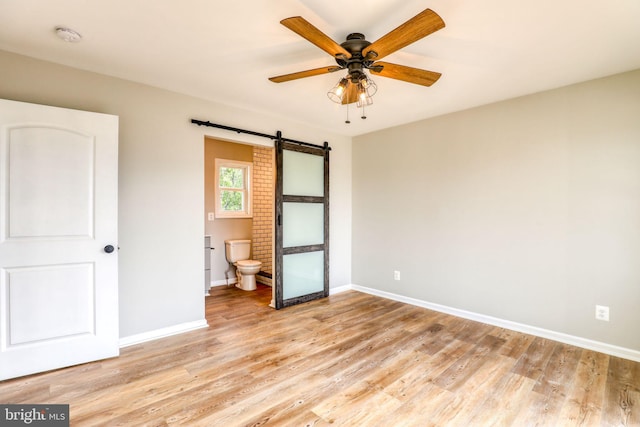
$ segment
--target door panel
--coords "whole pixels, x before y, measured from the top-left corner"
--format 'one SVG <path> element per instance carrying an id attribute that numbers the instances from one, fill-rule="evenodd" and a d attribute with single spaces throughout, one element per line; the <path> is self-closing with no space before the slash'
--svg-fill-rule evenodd
<path id="1" fill-rule="evenodd" d="M 303 196 L 324 196 L 324 156 L 285 149 L 282 154 L 283 158 L 283 194 Z"/>
<path id="2" fill-rule="evenodd" d="M 58 266 L 44 266 L 7 269 L 6 285 L 9 297 L 8 339 L 7 344 L 8 351 L 20 345 L 49 340 L 64 339 L 80 334 L 95 334 L 94 272 L 92 263 L 81 264 Z"/>
<path id="3" fill-rule="evenodd" d="M 328 144 L 323 147 L 290 143 L 278 140 L 276 144 L 276 165 L 277 169 L 276 190 L 276 216 L 275 299 L 276 309 L 328 296 L 329 286 L 329 149 Z"/>
<path id="4" fill-rule="evenodd" d="M 324 292 L 324 251 L 311 252 L 285 255 L 283 257 L 283 300 L 289 300 L 301 297 L 305 295 L 320 293 Z"/>
<path id="5" fill-rule="evenodd" d="M 300 246 L 319 245 L 324 244 L 324 205 L 321 203 L 295 203 L 287 202 L 283 204 L 282 222 L 283 226 L 283 248 Z"/>
<path id="6" fill-rule="evenodd" d="M 117 148 L 118 118 L 113 116 L 4 100 L 0 100 L 0 287 L 0 380 L 118 355 L 118 251 L 109 254 L 103 250 L 106 245 L 117 247 Z"/>
<path id="7" fill-rule="evenodd" d="M 93 236 L 93 204 L 94 190 L 92 180 L 94 169 L 93 160 L 95 155 L 93 138 L 66 130 L 40 127 L 14 127 L 8 129 L 7 146 L 9 157 L 7 204 L 9 208 L 9 228 L 7 238 L 33 237 L 37 238 L 78 236 L 89 238 Z"/>

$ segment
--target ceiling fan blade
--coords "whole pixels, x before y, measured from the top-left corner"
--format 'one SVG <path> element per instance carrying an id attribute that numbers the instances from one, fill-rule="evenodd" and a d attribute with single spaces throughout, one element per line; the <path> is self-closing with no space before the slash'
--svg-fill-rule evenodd
<path id="1" fill-rule="evenodd" d="M 335 66 L 325 67 L 319 68 L 298 72 L 288 74 L 269 78 L 270 81 L 277 83 L 285 82 L 302 78 L 325 74 L 337 71 L 343 68 Z"/>
<path id="2" fill-rule="evenodd" d="M 445 24 L 441 17 L 430 9 L 426 9 L 406 22 L 371 44 L 363 50 L 362 54 L 366 57 L 369 52 L 374 52 L 378 54 L 372 59 L 380 59 L 436 31 L 445 27 Z"/>
<path id="3" fill-rule="evenodd" d="M 430 86 L 440 78 L 441 73 L 421 69 L 385 62 L 375 62 L 374 66 L 383 66 L 382 70 L 378 71 L 374 68 L 370 69 L 371 73 L 377 75 L 425 86 Z"/>
<path id="4" fill-rule="evenodd" d="M 328 53 L 333 57 L 340 54 L 346 56 L 347 59 L 351 57 L 351 54 L 339 44 L 330 38 L 310 23 L 300 16 L 287 18 L 281 21 L 281 24 L 293 31 L 299 35 Z"/>
<path id="5" fill-rule="evenodd" d="M 346 91 L 343 97 L 342 104 L 343 105 L 349 104 L 357 102 L 358 95 L 357 86 L 358 85 L 354 84 L 350 81 L 346 89 Z"/>

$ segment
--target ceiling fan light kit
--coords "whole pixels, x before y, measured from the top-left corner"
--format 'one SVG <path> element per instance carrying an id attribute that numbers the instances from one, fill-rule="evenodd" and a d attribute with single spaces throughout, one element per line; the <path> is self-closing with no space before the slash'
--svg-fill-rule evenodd
<path id="1" fill-rule="evenodd" d="M 347 75 L 341 78 L 338 82 L 326 95 L 333 101 L 347 106 L 347 118 L 346 123 L 350 123 L 348 116 L 348 105 L 354 103 L 363 110 L 361 118 L 365 120 L 364 107 L 373 104 L 373 96 L 377 90 L 377 86 L 367 73 L 371 73 L 381 76 L 429 87 L 439 79 L 440 73 L 384 62 L 378 60 L 445 27 L 445 23 L 439 15 L 430 9 L 426 9 L 376 41 L 372 43 L 366 40 L 362 33 L 350 33 L 342 44 L 338 44 L 303 18 L 299 16 L 284 19 L 280 23 L 331 55 L 335 60 L 337 65 L 272 77 L 268 80 L 279 83 L 343 70 L 347 70 Z"/>

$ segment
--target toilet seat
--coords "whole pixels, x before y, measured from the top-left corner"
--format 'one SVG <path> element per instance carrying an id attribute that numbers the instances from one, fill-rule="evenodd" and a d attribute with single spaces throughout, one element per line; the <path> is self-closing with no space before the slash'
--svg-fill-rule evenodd
<path id="1" fill-rule="evenodd" d="M 261 265 L 261 263 L 260 261 L 252 260 L 241 260 L 236 262 L 236 265 L 240 267 L 255 267 Z"/>

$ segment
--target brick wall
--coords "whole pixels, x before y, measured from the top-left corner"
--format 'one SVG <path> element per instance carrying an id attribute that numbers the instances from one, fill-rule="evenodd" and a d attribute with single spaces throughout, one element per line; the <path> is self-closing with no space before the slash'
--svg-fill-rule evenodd
<path id="1" fill-rule="evenodd" d="M 252 259 L 262 261 L 262 271 L 272 274 L 272 253 L 274 205 L 274 149 L 265 147 L 253 147 L 253 234 L 252 239 L 253 245 L 252 249 L 253 253 Z"/>

